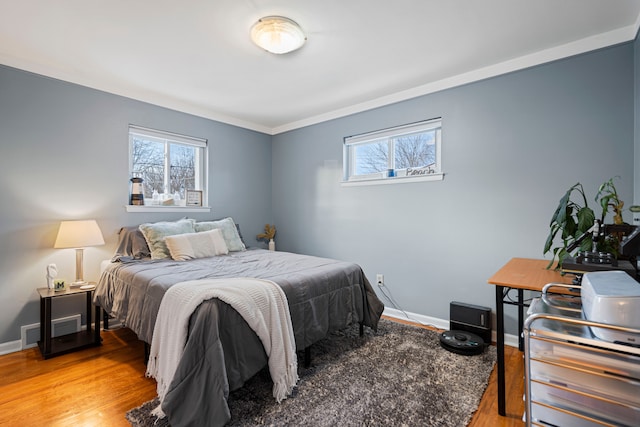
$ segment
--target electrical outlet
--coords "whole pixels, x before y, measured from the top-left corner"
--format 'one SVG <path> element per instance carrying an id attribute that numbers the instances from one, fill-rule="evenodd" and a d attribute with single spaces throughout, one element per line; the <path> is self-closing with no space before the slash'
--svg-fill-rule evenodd
<path id="1" fill-rule="evenodd" d="M 377 274 L 376 277 L 376 281 L 378 286 L 384 286 L 384 275 L 382 274 Z"/>

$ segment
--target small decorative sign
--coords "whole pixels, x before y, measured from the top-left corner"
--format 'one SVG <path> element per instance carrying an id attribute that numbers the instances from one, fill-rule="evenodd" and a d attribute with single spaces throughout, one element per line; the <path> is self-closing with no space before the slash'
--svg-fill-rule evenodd
<path id="1" fill-rule="evenodd" d="M 54 283 L 54 291 L 57 292 L 63 291 L 66 290 L 66 284 L 65 280 L 61 279 L 55 279 L 53 283 Z"/>
<path id="2" fill-rule="evenodd" d="M 407 168 L 406 176 L 417 176 L 434 174 L 436 172 L 434 168 L 433 169 L 433 164 L 420 168 Z"/>
<path id="3" fill-rule="evenodd" d="M 186 193 L 186 206 L 202 206 L 203 192 L 200 190 L 187 190 Z"/>

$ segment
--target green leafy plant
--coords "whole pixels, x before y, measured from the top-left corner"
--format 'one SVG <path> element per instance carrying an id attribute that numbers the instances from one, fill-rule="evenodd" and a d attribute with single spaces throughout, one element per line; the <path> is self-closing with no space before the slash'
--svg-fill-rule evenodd
<path id="1" fill-rule="evenodd" d="M 595 200 L 599 203 L 602 208 L 601 223 L 604 223 L 605 217 L 610 208 L 613 214 L 613 223 L 617 225 L 622 225 L 623 223 L 622 213 L 624 202 L 619 199 L 616 188 L 613 182 L 613 177 L 600 186 L 597 194 Z"/>
<path id="2" fill-rule="evenodd" d="M 559 204 L 550 221 L 550 231 L 544 246 L 544 255 L 551 250 L 554 256 L 546 268 L 550 268 L 553 264 L 555 259 L 558 261 L 556 269 L 561 268 L 564 260 L 573 254 L 568 249 L 578 238 L 592 227 L 595 219 L 595 215 L 592 209 L 588 207 L 587 199 L 582 185 L 578 182 L 569 189 L 560 200 Z M 593 244 L 590 236 L 582 241 L 577 249 L 580 250 L 591 250 Z M 560 237 L 562 244 L 556 247 L 552 247 L 554 243 L 556 236 Z M 577 201 L 572 199 L 575 194 L 578 199 Z"/>
<path id="3" fill-rule="evenodd" d="M 595 215 L 592 209 L 588 207 L 587 199 L 582 185 L 578 183 L 571 187 L 560 200 L 559 204 L 550 222 L 550 231 L 545 243 L 544 254 L 552 251 L 554 256 L 547 267 L 549 269 L 557 258 L 557 269 L 561 268 L 564 260 L 578 251 L 592 251 L 595 243 L 597 251 L 611 253 L 617 258 L 619 254 L 619 245 L 624 236 L 629 233 L 629 226 L 624 224 L 622 217 L 624 203 L 619 197 L 614 182 L 614 177 L 601 184 L 594 200 L 602 207 L 601 216 L 599 220 L 600 226 L 604 224 L 607 213 L 611 211 L 613 215 L 613 225 L 607 225 L 607 235 L 601 234 L 597 241 L 593 242 L 593 235 L 586 235 L 579 245 L 575 245 L 576 241 L 594 225 Z M 562 244 L 558 246 L 552 247 L 557 236 L 559 236 Z M 577 200 L 572 199 L 574 196 Z"/>
<path id="4" fill-rule="evenodd" d="M 608 212 L 611 211 L 613 215 L 613 222 L 614 226 L 609 226 L 609 231 L 597 244 L 598 251 L 612 253 L 617 259 L 619 256 L 620 243 L 630 231 L 625 226 L 622 216 L 624 202 L 618 196 L 617 191 L 612 178 L 603 183 L 599 188 L 595 199 L 600 205 L 602 209 L 601 219 L 601 223 L 603 223 Z"/>

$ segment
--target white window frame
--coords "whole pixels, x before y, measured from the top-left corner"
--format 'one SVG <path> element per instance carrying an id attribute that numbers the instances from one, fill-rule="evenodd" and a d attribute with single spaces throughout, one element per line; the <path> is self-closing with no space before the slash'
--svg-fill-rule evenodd
<path id="1" fill-rule="evenodd" d="M 170 205 L 171 206 L 152 205 L 150 199 L 145 199 L 145 205 L 141 206 L 126 205 L 126 211 L 131 212 L 200 212 L 205 211 L 209 213 L 207 184 L 208 182 L 208 142 L 206 139 L 188 136 L 175 133 L 152 129 L 134 125 L 129 125 L 128 138 L 129 136 L 129 177 L 132 177 L 133 165 L 133 139 L 134 135 L 141 136 L 148 140 L 165 144 L 165 152 L 168 148 L 168 144 L 172 143 L 177 144 L 191 146 L 196 148 L 196 161 L 197 165 L 196 169 L 195 186 L 194 190 L 198 190 L 202 191 L 202 206 Z M 165 156 L 165 186 L 168 181 L 169 169 L 167 165 L 170 161 L 167 153 Z"/>
<path id="2" fill-rule="evenodd" d="M 444 176 L 442 169 L 441 152 L 442 128 L 442 117 L 432 119 L 367 133 L 344 137 L 343 154 L 343 178 L 342 185 L 371 185 L 405 183 L 421 181 L 443 180 Z M 411 169 L 394 169 L 394 176 L 390 177 L 384 172 L 357 175 L 353 173 L 356 167 L 355 148 L 358 146 L 386 140 L 389 145 L 389 165 L 395 165 L 393 139 L 408 134 L 431 131 L 436 129 L 435 152 L 435 164 L 423 168 Z"/>

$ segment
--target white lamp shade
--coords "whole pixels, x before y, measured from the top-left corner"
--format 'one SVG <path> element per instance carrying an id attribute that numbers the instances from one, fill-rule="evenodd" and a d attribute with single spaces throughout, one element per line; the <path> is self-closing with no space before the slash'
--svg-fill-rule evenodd
<path id="1" fill-rule="evenodd" d="M 62 221 L 60 225 L 55 243 L 53 248 L 79 248 L 102 245 L 105 243 L 100 228 L 95 220 L 81 220 L 77 221 Z"/>
<path id="2" fill-rule="evenodd" d="M 279 16 L 270 16 L 259 19 L 251 29 L 251 38 L 255 44 L 271 53 L 280 54 L 284 54 L 300 48 L 306 42 L 306 36 L 298 24 L 290 19 Z"/>

